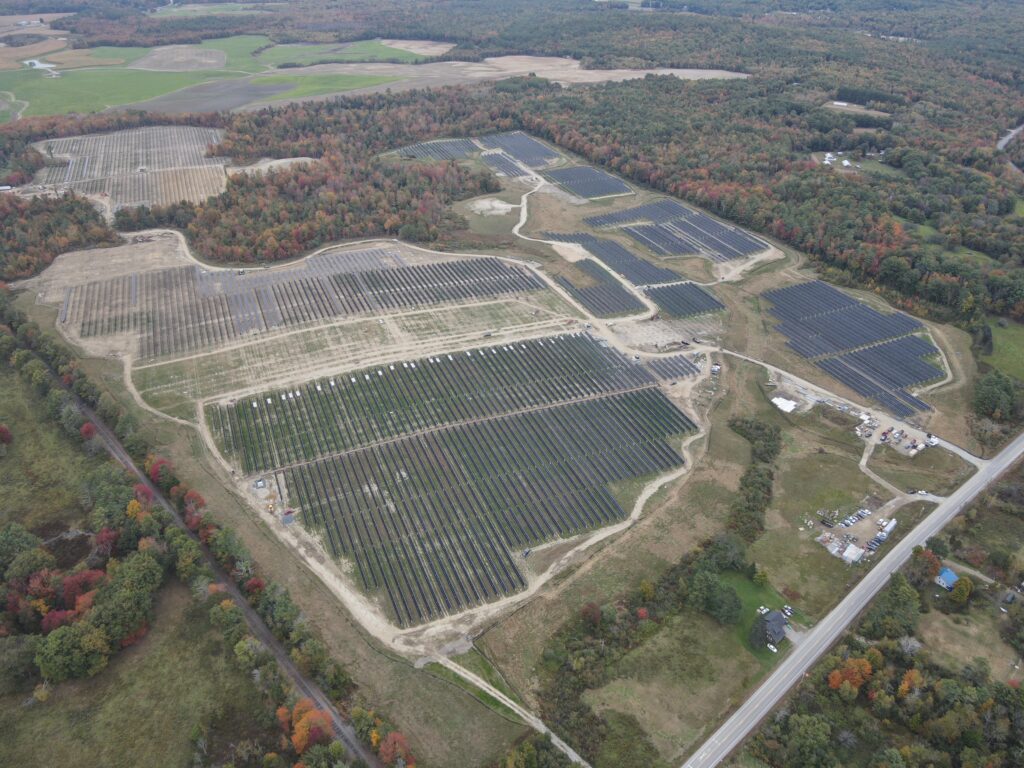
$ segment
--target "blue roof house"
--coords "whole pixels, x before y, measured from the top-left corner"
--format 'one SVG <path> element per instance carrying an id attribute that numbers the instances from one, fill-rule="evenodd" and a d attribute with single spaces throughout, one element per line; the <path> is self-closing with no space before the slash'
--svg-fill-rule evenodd
<path id="1" fill-rule="evenodd" d="M 948 591 L 952 591 L 959 578 L 955 572 L 948 568 L 942 568 L 935 579 L 935 583 Z"/>

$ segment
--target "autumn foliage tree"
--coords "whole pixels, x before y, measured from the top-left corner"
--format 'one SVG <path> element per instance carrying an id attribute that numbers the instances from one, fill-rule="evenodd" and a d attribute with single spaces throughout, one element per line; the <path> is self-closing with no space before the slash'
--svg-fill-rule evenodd
<path id="1" fill-rule="evenodd" d="M 292 731 L 291 742 L 296 752 L 301 755 L 313 745 L 330 741 L 333 737 L 333 728 L 329 713 L 315 708 L 315 704 L 309 698 L 299 699 L 293 710 L 291 720 Z"/>
<path id="2" fill-rule="evenodd" d="M 9 428 L 6 424 L 0 423 L 0 445 L 10 445 L 13 441 L 13 437 Z"/>
<path id="3" fill-rule="evenodd" d="M 415 762 L 404 735 L 397 731 L 391 731 L 381 742 L 378 755 L 385 766 L 394 766 L 400 758 L 406 766 L 413 766 Z"/>

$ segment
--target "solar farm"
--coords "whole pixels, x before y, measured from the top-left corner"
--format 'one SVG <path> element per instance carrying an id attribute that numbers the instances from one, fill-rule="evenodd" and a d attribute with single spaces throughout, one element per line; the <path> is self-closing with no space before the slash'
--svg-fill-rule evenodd
<path id="1" fill-rule="evenodd" d="M 615 272 L 633 284 L 638 286 L 678 281 L 681 277 L 671 270 L 657 266 L 636 256 L 617 242 L 581 232 L 567 234 L 546 232 L 542 236 L 552 241 L 578 244 Z"/>
<path id="2" fill-rule="evenodd" d="M 591 259 L 581 259 L 575 266 L 592 278 L 595 284 L 590 286 L 578 286 L 563 276 L 555 276 L 555 281 L 590 312 L 598 317 L 611 317 L 641 312 L 646 306 L 636 297 L 628 291 L 602 267 Z"/>
<path id="3" fill-rule="evenodd" d="M 455 259 L 408 265 L 397 249 L 369 249 L 316 255 L 295 269 L 238 273 L 231 270 L 208 272 L 196 266 L 164 269 L 81 283 L 67 288 L 58 321 L 79 338 L 128 334 L 138 336 L 138 356 L 144 360 L 179 355 L 216 347 L 250 335 L 312 324 L 334 318 L 359 316 L 540 290 L 545 286 L 527 270 L 491 257 Z"/>
<path id="4" fill-rule="evenodd" d="M 940 352 L 935 346 L 915 333 L 925 330 L 920 322 L 904 313 L 883 314 L 821 281 L 814 281 L 763 293 L 763 297 L 772 303 L 771 314 L 781 322 L 774 327 L 788 339 L 787 346 L 860 394 L 878 402 L 898 417 L 908 417 L 919 411 L 931 410 L 929 405 L 906 391 L 907 387 L 918 386 L 943 377 L 945 372 L 926 360 Z"/>
<path id="5" fill-rule="evenodd" d="M 590 166 L 576 166 L 567 168 L 557 169 L 546 172 L 545 177 L 579 197 L 590 199 L 632 194 L 633 190 L 623 180 L 604 171 Z"/>
<path id="6" fill-rule="evenodd" d="M 663 311 L 674 317 L 683 318 L 695 316 L 724 309 L 724 305 L 702 287 L 693 283 L 685 282 L 647 289 L 646 293 Z"/>
<path id="7" fill-rule="evenodd" d="M 508 155 L 531 169 L 544 168 L 561 157 L 559 153 L 544 143 L 520 131 L 486 135 L 477 139 L 481 146 L 488 149 L 500 149 Z"/>
<path id="8" fill-rule="evenodd" d="M 434 160 L 453 160 L 464 159 L 479 151 L 479 147 L 469 138 L 457 138 L 455 139 L 444 139 L 410 145 L 399 150 L 398 154 L 403 157 Z"/>
<path id="9" fill-rule="evenodd" d="M 765 250 L 769 246 L 761 240 L 737 228 L 720 222 L 701 212 L 689 208 L 673 200 L 662 199 L 618 212 L 585 218 L 583 223 L 596 228 L 620 228 L 640 245 L 661 256 L 701 256 L 716 262 L 724 262 L 747 257 Z"/>
<path id="10" fill-rule="evenodd" d="M 352 558 L 361 585 L 382 595 L 389 613 L 403 626 L 420 623 L 516 592 L 526 585 L 514 553 L 553 539 L 575 535 L 624 519 L 626 514 L 609 490 L 612 483 L 659 473 L 681 465 L 682 457 L 668 442 L 696 429 L 692 421 L 659 391 L 654 375 L 585 334 L 551 337 L 380 366 L 206 407 L 206 416 L 223 451 L 247 471 L 273 471 L 307 526 L 319 532 L 332 555 Z"/>
<path id="11" fill-rule="evenodd" d="M 144 205 L 164 205 L 184 200 L 198 202 L 223 191 L 226 183 L 225 159 L 206 157 L 208 147 L 221 142 L 221 130 L 195 127 L 149 127 L 96 135 L 79 136 L 47 140 L 33 145 L 44 157 L 53 158 L 37 174 L 33 183 L 88 195 L 107 195 L 113 208 Z"/>

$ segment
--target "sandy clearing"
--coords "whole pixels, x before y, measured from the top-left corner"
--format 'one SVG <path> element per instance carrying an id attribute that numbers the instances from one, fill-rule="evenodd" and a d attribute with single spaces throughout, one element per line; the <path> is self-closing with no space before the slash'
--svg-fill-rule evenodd
<path id="1" fill-rule="evenodd" d="M 128 66 L 132 69 L 140 69 L 178 72 L 225 68 L 227 63 L 227 55 L 224 51 L 192 45 L 170 45 L 156 48 Z"/>
<path id="2" fill-rule="evenodd" d="M 488 64 L 507 77 L 511 77 L 533 73 L 537 75 L 565 85 L 581 83 L 599 83 L 643 78 L 648 75 L 668 75 L 683 79 L 726 79 L 747 78 L 747 74 L 715 69 L 684 69 L 666 68 L 644 69 L 583 69 L 580 60 L 568 58 L 533 56 L 504 56 L 484 59 L 484 63 Z"/>
<path id="3" fill-rule="evenodd" d="M 262 173 L 276 169 L 287 168 L 301 164 L 318 162 L 315 158 L 307 157 L 297 157 L 295 158 L 272 159 L 266 158 L 262 159 L 250 165 L 234 167 L 227 167 L 226 170 L 229 176 L 244 174 Z"/>
<path id="4" fill-rule="evenodd" d="M 484 198 L 472 201 L 469 205 L 469 209 L 474 213 L 485 216 L 506 215 L 519 206 L 516 206 L 496 198 Z"/>
<path id="5" fill-rule="evenodd" d="M 442 55 L 455 47 L 455 43 L 449 43 L 436 41 L 414 40 L 383 39 L 379 42 L 386 46 L 425 56 L 437 56 Z"/>

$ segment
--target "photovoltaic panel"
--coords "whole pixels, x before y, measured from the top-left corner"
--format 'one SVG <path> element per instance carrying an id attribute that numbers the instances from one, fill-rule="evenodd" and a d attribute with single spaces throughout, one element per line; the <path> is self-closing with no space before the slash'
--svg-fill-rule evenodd
<path id="1" fill-rule="evenodd" d="M 646 293 L 665 312 L 676 317 L 689 317 L 724 309 L 724 305 L 713 296 L 700 286 L 693 283 L 678 283 L 670 285 L 656 287 L 647 289 Z"/>
<path id="2" fill-rule="evenodd" d="M 615 195 L 629 194 L 633 191 L 624 181 L 602 170 L 589 166 L 580 166 L 553 170 L 546 173 L 548 179 L 560 185 L 572 193 L 582 197 L 591 199 Z"/>

